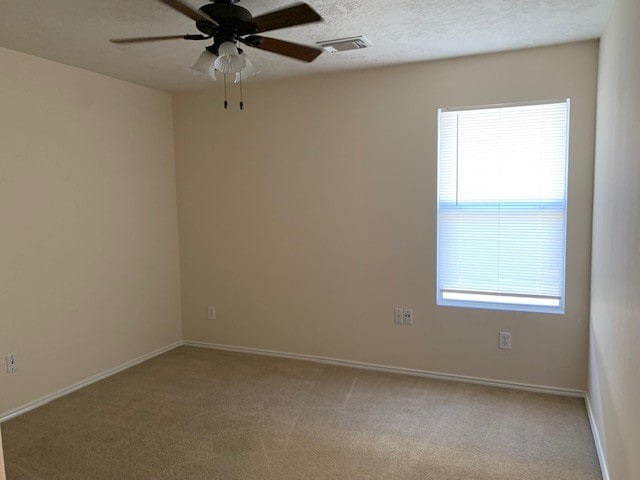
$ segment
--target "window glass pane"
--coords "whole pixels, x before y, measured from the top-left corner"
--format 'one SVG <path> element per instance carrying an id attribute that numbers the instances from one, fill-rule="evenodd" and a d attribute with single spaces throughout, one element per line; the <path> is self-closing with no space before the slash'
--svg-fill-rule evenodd
<path id="1" fill-rule="evenodd" d="M 440 112 L 438 199 L 438 304 L 468 302 L 500 305 L 511 304 L 520 308 L 524 305 L 561 310 L 563 306 L 566 216 L 566 183 L 568 136 L 568 100 L 543 104 Z"/>

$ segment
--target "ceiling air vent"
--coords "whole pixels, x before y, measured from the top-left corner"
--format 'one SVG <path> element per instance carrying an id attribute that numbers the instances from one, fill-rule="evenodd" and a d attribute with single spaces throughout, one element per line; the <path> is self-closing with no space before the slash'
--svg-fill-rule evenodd
<path id="1" fill-rule="evenodd" d="M 363 49 L 373 46 L 364 36 L 356 36 L 358 37 L 353 37 L 316 42 L 328 52 L 334 53 L 351 50 Z"/>

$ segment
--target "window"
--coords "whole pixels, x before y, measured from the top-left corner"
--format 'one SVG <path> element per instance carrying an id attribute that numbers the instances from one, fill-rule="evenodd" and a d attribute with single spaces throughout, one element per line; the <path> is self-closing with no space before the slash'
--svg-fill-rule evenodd
<path id="1" fill-rule="evenodd" d="M 564 313 L 564 298 L 569 100 L 542 103 L 439 110 L 438 184 L 437 305 L 554 313 Z"/>

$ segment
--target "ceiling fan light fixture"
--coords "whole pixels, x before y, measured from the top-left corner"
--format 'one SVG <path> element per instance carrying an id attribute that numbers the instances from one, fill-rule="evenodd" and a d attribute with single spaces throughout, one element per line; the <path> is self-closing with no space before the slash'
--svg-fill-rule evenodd
<path id="1" fill-rule="evenodd" d="M 173 35 L 111 39 L 112 44 L 131 44 L 182 39 L 190 41 L 207 40 L 213 39 L 213 44 L 206 47 L 192 67 L 192 71 L 216 80 L 216 70 L 224 73 L 224 86 L 225 94 L 224 109 L 228 108 L 227 87 L 227 74 L 232 74 L 236 82 L 240 84 L 240 110 L 244 109 L 242 90 L 243 79 L 258 73 L 242 50 L 237 47 L 238 42 L 250 47 L 277 54 L 308 63 L 314 61 L 323 51 L 319 48 L 263 36 L 259 34 L 279 29 L 320 22 L 324 19 L 312 8 L 303 2 L 255 16 L 245 8 L 235 5 L 239 0 L 213 0 L 196 10 L 185 0 L 157 0 L 194 21 L 199 34 Z"/>
<path id="2" fill-rule="evenodd" d="M 206 50 L 202 52 L 202 53 L 196 62 L 191 68 L 195 71 L 205 75 L 215 80 L 215 62 L 217 58 L 214 54 Z"/>
<path id="3" fill-rule="evenodd" d="M 190 70 L 216 80 L 216 70 L 225 73 L 225 84 L 227 74 L 233 74 L 236 82 L 241 83 L 243 79 L 258 73 L 238 46 L 238 42 L 250 47 L 277 54 L 308 63 L 313 61 L 323 52 L 320 48 L 262 36 L 265 32 L 323 21 L 322 17 L 309 5 L 300 1 L 292 5 L 255 16 L 248 10 L 235 4 L 241 0 L 213 0 L 196 10 L 189 2 L 194 0 L 157 0 L 195 22 L 195 27 L 200 33 L 181 35 L 148 36 L 116 39 L 110 41 L 116 44 L 133 44 L 181 39 L 189 41 L 213 40 L 213 44 L 206 47 L 206 51 L 202 53 Z"/>

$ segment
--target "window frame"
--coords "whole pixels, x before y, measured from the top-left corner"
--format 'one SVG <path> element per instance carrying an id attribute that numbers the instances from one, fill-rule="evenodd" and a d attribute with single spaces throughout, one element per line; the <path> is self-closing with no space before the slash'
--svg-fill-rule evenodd
<path id="1" fill-rule="evenodd" d="M 568 214 L 568 191 L 569 169 L 571 102 L 570 98 L 534 101 L 459 107 L 439 108 L 437 112 L 437 161 L 436 216 L 436 305 L 440 307 L 472 308 L 477 309 L 510 311 L 561 315 L 565 315 L 566 295 L 567 236 Z M 441 205 L 441 171 L 442 133 L 441 122 L 443 113 L 448 112 L 474 111 L 478 110 L 555 104 L 564 103 L 567 109 L 566 128 L 566 141 L 564 167 L 564 192 L 562 213 L 563 217 L 562 260 L 559 306 L 550 306 L 478 300 L 468 300 L 444 298 L 444 292 L 441 286 L 440 227 Z M 481 292 L 489 297 L 494 296 L 509 298 L 535 298 L 535 295 L 507 294 L 490 295 L 491 293 Z M 466 292 L 472 296 L 477 292 Z M 540 298 L 551 298 L 553 297 L 540 296 Z"/>

